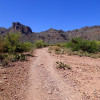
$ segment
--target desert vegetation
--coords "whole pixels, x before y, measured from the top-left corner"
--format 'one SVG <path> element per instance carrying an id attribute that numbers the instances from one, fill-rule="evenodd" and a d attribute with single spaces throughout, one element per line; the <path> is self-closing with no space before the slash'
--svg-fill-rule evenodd
<path id="1" fill-rule="evenodd" d="M 39 41 L 35 41 L 34 46 L 34 48 L 40 48 L 47 47 L 49 45 L 45 43 L 44 44 L 43 40 L 37 40 Z"/>
<path id="2" fill-rule="evenodd" d="M 4 36 L 6 37 L 1 37 L 0 40 L 0 62 L 4 65 L 2 66 L 6 66 L 7 67 L 9 62 L 21 61 L 26 60 L 27 60 L 27 56 L 31 55 L 34 49 L 39 48 L 45 47 L 48 45 L 45 43 L 43 43 L 43 40 L 39 40 L 34 43 L 26 42 L 24 42 L 24 43 L 20 41 L 20 34 L 16 34 L 8 33 L 8 34 Z M 28 54 L 25 53 L 28 52 Z"/>
<path id="3" fill-rule="evenodd" d="M 32 44 L 27 42 L 23 43 L 20 42 L 20 34 L 12 34 L 11 33 L 7 34 L 5 37 L 1 37 L 0 40 L 0 57 L 1 63 L 5 66 L 7 66 L 10 61 L 12 62 L 20 60 L 20 61 L 25 60 L 26 60 L 26 54 L 25 56 L 24 52 L 27 52 L 31 50 L 33 45 Z"/>
<path id="4" fill-rule="evenodd" d="M 73 38 L 69 41 L 65 43 L 58 44 L 52 45 L 54 46 L 51 45 L 48 50 L 50 54 L 51 53 L 54 52 L 56 54 L 66 54 L 67 53 L 69 55 L 76 55 L 90 57 L 95 58 L 99 58 L 100 56 L 100 41 L 91 41 L 87 40 L 77 37 L 75 38 Z"/>
<path id="5" fill-rule="evenodd" d="M 71 70 L 71 67 L 69 65 L 62 62 L 58 62 L 57 60 L 56 64 L 56 68 L 59 69 L 64 69 L 65 70 L 66 69 Z"/>
<path id="6" fill-rule="evenodd" d="M 72 51 L 76 51 L 83 50 L 81 51 L 91 53 L 95 53 L 99 51 L 100 51 L 99 49 L 99 45 L 96 45 L 98 44 L 94 41 L 90 41 L 79 38 L 73 38 L 72 40 L 71 38 L 71 42 L 70 40 L 66 45 L 66 47 L 71 48 Z"/>

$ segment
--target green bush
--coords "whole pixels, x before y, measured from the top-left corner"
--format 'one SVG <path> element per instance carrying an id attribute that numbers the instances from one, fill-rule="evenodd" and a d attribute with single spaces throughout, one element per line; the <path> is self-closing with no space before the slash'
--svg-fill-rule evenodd
<path id="1" fill-rule="evenodd" d="M 32 48 L 33 47 L 33 44 L 29 42 L 21 43 L 19 40 L 20 39 L 20 35 L 19 34 L 12 34 L 10 33 L 6 35 L 6 37 L 4 39 L 3 43 L 1 44 L 1 42 L 0 42 L 0 45 L 2 48 L 0 48 L 0 51 L 3 51 L 4 53 L 10 53 L 10 54 L 14 54 L 18 52 L 21 53 L 21 52 L 27 52 L 27 51 L 30 51 Z M 2 50 L 3 47 L 3 50 Z M 3 45 L 2 44 L 3 44 Z M 1 45 L 2 45 L 2 46 Z"/>
<path id="2" fill-rule="evenodd" d="M 19 43 L 16 48 L 16 52 L 26 52 L 31 50 L 33 46 L 33 44 L 29 42 L 25 42 L 27 43 Z"/>
<path id="3" fill-rule="evenodd" d="M 21 43 L 20 40 L 20 35 L 18 34 L 13 34 L 9 33 L 4 37 L 2 37 L 2 40 L 0 37 L 0 60 L 1 62 L 4 66 L 8 64 L 9 62 L 16 61 L 21 60 L 19 61 L 26 60 L 26 55 L 22 54 L 22 52 L 25 52 L 33 50 L 32 47 L 33 49 L 33 44 L 29 42 Z"/>
<path id="4" fill-rule="evenodd" d="M 4 47 L 4 52 L 14 53 L 12 54 L 14 54 L 16 50 L 17 46 L 19 42 L 19 38 L 20 38 L 19 34 L 13 34 L 9 33 L 9 35 L 8 33 L 4 39 L 4 45 L 3 49 Z"/>
<path id="5" fill-rule="evenodd" d="M 45 43 L 43 43 L 43 40 L 37 40 L 39 41 L 35 41 L 34 46 L 36 48 L 40 48 L 49 46 Z"/>
<path id="6" fill-rule="evenodd" d="M 92 41 L 84 40 L 80 38 L 74 38 L 66 44 L 66 48 L 67 47 L 72 49 L 72 51 L 77 51 L 81 50 L 85 52 L 94 53 L 98 51 L 99 51 L 99 47 L 98 46 L 95 42 L 96 41 Z"/>
<path id="7" fill-rule="evenodd" d="M 81 49 L 82 43 L 82 39 L 80 38 L 73 38 L 72 40 L 68 42 L 66 46 L 69 48 L 70 48 L 74 51 L 77 51 Z"/>
<path id="8" fill-rule="evenodd" d="M 3 52 L 3 41 L 0 37 L 0 52 Z"/>
<path id="9" fill-rule="evenodd" d="M 86 51 L 90 53 L 94 53 L 98 51 L 99 51 L 99 49 L 97 45 L 94 41 L 84 41 L 82 47 L 80 48 L 84 51 Z"/>
<path id="10" fill-rule="evenodd" d="M 60 43 L 56 44 L 56 46 L 63 47 L 64 47 L 65 43 Z"/>
<path id="11" fill-rule="evenodd" d="M 49 46 L 55 46 L 55 44 L 49 44 Z"/>
<path id="12" fill-rule="evenodd" d="M 21 61 L 26 60 L 26 56 L 23 54 L 18 54 L 15 56 L 15 60 L 18 60 L 16 61 L 20 60 Z"/>
<path id="13" fill-rule="evenodd" d="M 97 45 L 100 52 L 100 41 L 95 41 L 95 42 Z"/>

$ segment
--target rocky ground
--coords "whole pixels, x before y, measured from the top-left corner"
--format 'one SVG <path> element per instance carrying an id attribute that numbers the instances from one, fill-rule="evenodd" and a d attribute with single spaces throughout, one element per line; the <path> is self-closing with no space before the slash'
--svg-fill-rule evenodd
<path id="1" fill-rule="evenodd" d="M 27 90 L 28 84 L 28 80 L 29 74 L 28 72 L 30 67 L 29 62 L 31 61 L 26 61 L 22 62 L 18 62 L 10 64 L 10 67 L 6 68 L 2 68 L 4 67 L 0 66 L 0 100 L 25 100 L 26 96 L 25 91 Z"/>
<path id="2" fill-rule="evenodd" d="M 0 100 L 100 100 L 100 60 L 99 58 L 97 59 L 86 57 L 73 56 L 65 55 L 57 55 L 48 53 L 48 48 L 42 48 L 44 49 L 40 49 L 36 50 L 35 55 L 35 57 L 33 57 L 29 58 L 29 61 L 13 63 L 11 67 L 5 68 L 0 67 Z M 56 62 L 58 61 L 63 62 L 71 67 L 71 70 L 67 70 L 59 69 L 56 68 Z"/>

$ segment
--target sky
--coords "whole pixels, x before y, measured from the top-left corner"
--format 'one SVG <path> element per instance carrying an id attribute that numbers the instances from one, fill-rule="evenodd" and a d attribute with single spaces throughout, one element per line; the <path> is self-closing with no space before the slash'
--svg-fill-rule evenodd
<path id="1" fill-rule="evenodd" d="M 22 24 L 27 25 L 25 26 L 30 26 L 33 32 L 38 32 L 47 30 L 50 28 L 59 29 L 57 30 L 61 29 L 65 31 L 82 28 L 82 27 L 89 26 L 100 25 L 100 0 L 0 0 L 0 27 L 4 27 L 8 28 L 11 27 L 13 21 L 14 22 L 19 22 Z"/>

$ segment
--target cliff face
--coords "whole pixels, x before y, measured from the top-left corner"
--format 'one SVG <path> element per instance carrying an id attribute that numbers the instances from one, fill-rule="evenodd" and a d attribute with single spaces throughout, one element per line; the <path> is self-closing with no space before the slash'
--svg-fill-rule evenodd
<path id="1" fill-rule="evenodd" d="M 12 25 L 12 26 L 13 27 L 9 28 L 9 32 L 17 32 L 15 31 L 27 34 L 32 33 L 32 31 L 30 27 L 28 26 L 23 25 L 18 22 L 17 23 L 13 22 Z"/>
<path id="2" fill-rule="evenodd" d="M 38 33 L 32 32 L 31 28 L 28 26 L 23 25 L 18 22 L 17 23 L 13 22 L 11 27 L 8 29 L 4 28 L 0 28 L 0 35 L 4 35 L 10 32 L 12 33 L 16 33 L 17 34 L 19 32 L 23 33 L 21 35 L 21 40 L 23 41 L 34 42 L 34 41 L 42 39 L 45 43 L 51 43 L 49 44 L 57 43 L 61 43 L 65 42 L 69 40 L 73 37 L 81 37 L 85 39 L 92 40 L 100 40 L 100 26 L 86 27 L 80 28 L 82 29 L 77 29 L 70 31 L 66 31 L 66 32 L 62 30 L 58 30 L 51 28 L 48 30 Z"/>

